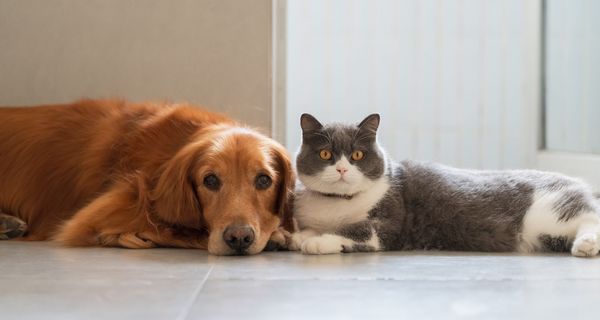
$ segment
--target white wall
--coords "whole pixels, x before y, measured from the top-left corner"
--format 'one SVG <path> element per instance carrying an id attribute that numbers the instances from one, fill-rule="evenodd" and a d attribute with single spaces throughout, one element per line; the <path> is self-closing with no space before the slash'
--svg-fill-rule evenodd
<path id="1" fill-rule="evenodd" d="M 252 124 L 269 129 L 271 122 L 271 30 L 271 0 L 176 0 L 1 0 L 0 5 L 0 105 L 25 105 L 66 102 L 85 97 L 121 97 L 133 100 L 154 100 L 189 101 L 223 111 Z"/>
<path id="2" fill-rule="evenodd" d="M 547 0 L 547 7 L 548 16 L 547 23 L 547 57 L 546 61 L 547 81 L 547 136 L 546 145 L 549 150 L 569 151 L 600 154 L 600 1 L 590 0 L 569 1 L 565 0 Z"/>
<path id="3" fill-rule="evenodd" d="M 395 158 L 412 158 L 438 161 L 462 167 L 491 168 L 534 167 L 538 140 L 538 126 L 540 1 L 505 0 L 499 1 L 461 0 L 380 0 L 376 1 L 360 0 L 301 1 L 289 0 L 288 4 L 287 73 L 287 145 L 295 150 L 300 142 L 299 114 L 309 111 L 324 121 L 359 121 L 369 113 L 378 112 L 383 116 L 379 139 Z"/>

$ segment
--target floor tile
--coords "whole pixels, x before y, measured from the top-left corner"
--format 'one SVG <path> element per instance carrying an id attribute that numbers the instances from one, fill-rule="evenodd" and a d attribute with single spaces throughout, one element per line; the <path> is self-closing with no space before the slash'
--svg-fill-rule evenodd
<path id="1" fill-rule="evenodd" d="M 279 253 L 267 253 L 254 257 L 223 257 L 215 262 L 215 266 L 210 279 L 221 279 L 244 280 L 252 279 L 269 280 L 317 279 L 398 280 L 457 280 L 550 279 L 562 278 L 577 279 L 600 279 L 600 258 L 587 259 L 575 258 L 566 254 L 530 255 L 472 253 L 437 252 L 406 252 L 364 253 L 318 256 L 308 256 L 293 252 L 283 252 Z"/>
<path id="2" fill-rule="evenodd" d="M 62 280 L 58 281 L 51 279 L 39 279 L 34 282 L 30 281 L 9 281 L 3 280 L 3 292 L 0 296 L 0 307 L 3 311 L 0 318 L 4 320 L 39 319 L 169 319 L 175 319 L 188 308 L 190 299 L 202 284 L 201 280 L 146 279 L 127 279 L 129 280 L 100 279 Z"/>
<path id="3" fill-rule="evenodd" d="M 0 241 L 0 278 L 44 278 L 70 280 L 68 279 L 102 278 L 109 276 L 113 278 L 128 278 L 133 277 L 156 278 L 187 278 L 202 279 L 211 267 L 211 262 L 217 258 L 209 255 L 204 251 L 187 249 L 152 249 L 136 250 L 116 248 L 63 248 L 44 242 L 22 242 Z"/>
<path id="4" fill-rule="evenodd" d="M 47 243 L 0 241 L 0 299 L 1 319 L 175 319 L 186 312 L 200 290 L 212 267 L 211 260 L 216 259 L 203 251 L 195 250 L 169 249 L 132 250 L 113 248 L 61 248 Z"/>
<path id="5" fill-rule="evenodd" d="M 448 319 L 469 318 L 576 319 L 597 318 L 596 304 L 600 299 L 600 258 L 582 259 L 564 255 L 529 255 L 440 252 L 396 252 L 315 256 L 307 256 L 294 252 L 280 252 L 240 257 L 216 257 L 199 250 L 167 249 L 133 250 L 114 248 L 64 248 L 48 243 L 0 241 L 0 319 L 237 319 L 386 319 L 415 318 Z"/>
<path id="6" fill-rule="evenodd" d="M 266 281 L 243 280 L 208 280 L 186 319 L 381 319 L 546 319 L 597 319 L 597 312 L 593 311 L 600 300 L 600 281 L 569 280 L 547 281 L 543 280 L 523 281 L 506 280 L 494 281 L 485 280 L 469 281 L 452 280 L 448 281 L 416 280 L 276 280 Z"/>

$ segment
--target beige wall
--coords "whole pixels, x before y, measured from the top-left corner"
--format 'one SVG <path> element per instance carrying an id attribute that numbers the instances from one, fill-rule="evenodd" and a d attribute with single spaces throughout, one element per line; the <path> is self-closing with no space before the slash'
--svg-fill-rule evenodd
<path id="1" fill-rule="evenodd" d="M 28 105 L 45 103 L 66 102 L 83 97 L 120 97 L 136 101 L 150 99 L 191 102 L 204 105 L 228 113 L 253 125 L 270 128 L 271 114 L 271 0 L 84 0 L 0 0 L 0 105 Z"/>

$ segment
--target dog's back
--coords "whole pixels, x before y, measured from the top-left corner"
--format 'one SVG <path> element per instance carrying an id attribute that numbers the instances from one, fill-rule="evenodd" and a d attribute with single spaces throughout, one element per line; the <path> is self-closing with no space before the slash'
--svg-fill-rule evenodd
<path id="1" fill-rule="evenodd" d="M 230 121 L 224 117 L 192 108 L 147 104 L 128 104 L 118 101 L 101 101 L 83 100 L 73 104 L 19 108 L 0 108 L 0 164 L 0 209 L 6 213 L 17 216 L 29 224 L 30 239 L 46 239 L 58 225 L 110 185 L 114 175 L 126 175 L 128 170 L 137 170 L 141 166 L 148 166 L 174 153 L 178 147 L 178 142 L 183 142 L 198 129 L 200 123 L 204 121 Z M 152 135 L 152 130 L 162 133 Z M 170 126 L 173 130 L 163 130 Z"/>

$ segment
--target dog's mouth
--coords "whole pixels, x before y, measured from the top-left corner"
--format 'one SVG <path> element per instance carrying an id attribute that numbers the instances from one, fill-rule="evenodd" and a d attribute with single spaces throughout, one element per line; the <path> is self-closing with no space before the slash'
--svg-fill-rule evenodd
<path id="1" fill-rule="evenodd" d="M 244 256 L 249 255 L 248 250 L 245 250 L 241 251 L 235 251 L 231 254 L 229 255 L 234 256 Z"/>
<path id="2" fill-rule="evenodd" d="M 252 248 L 242 249 L 232 249 L 228 247 L 226 248 L 222 248 L 222 250 L 213 251 L 209 251 L 211 254 L 221 256 L 246 256 L 253 255 L 255 251 L 250 249 Z"/>

